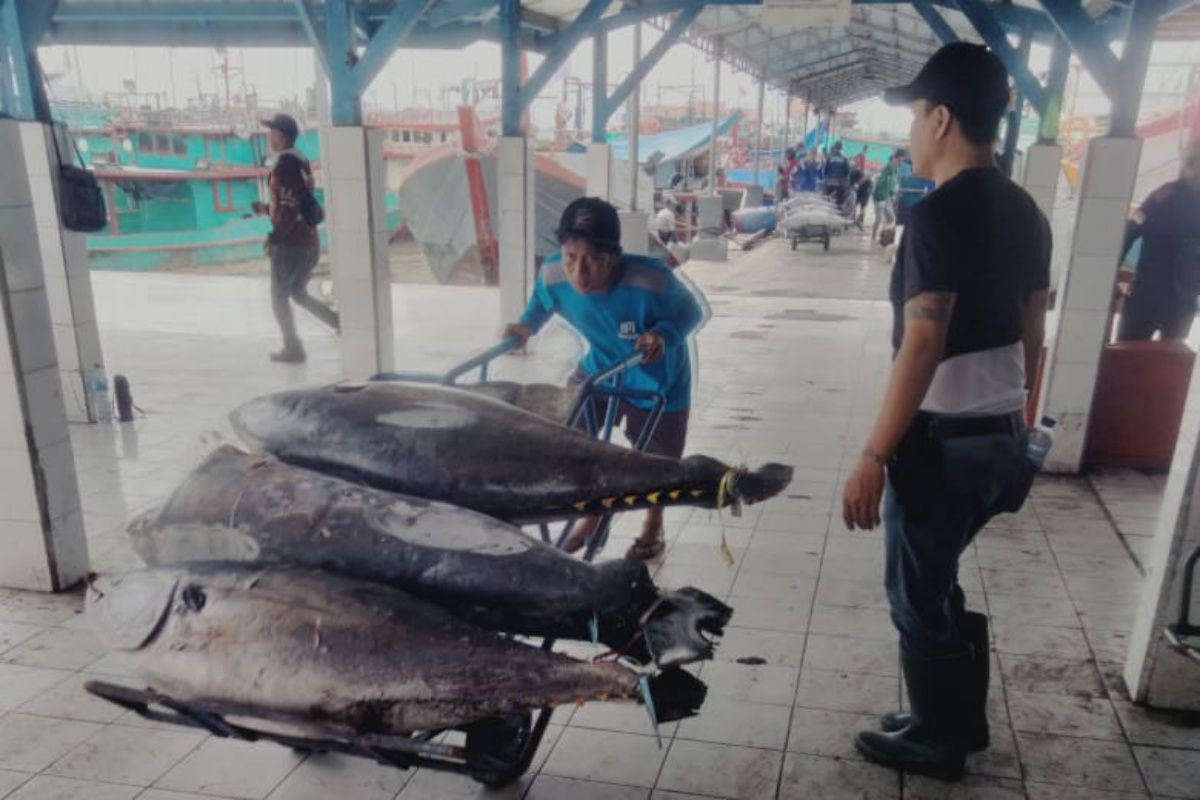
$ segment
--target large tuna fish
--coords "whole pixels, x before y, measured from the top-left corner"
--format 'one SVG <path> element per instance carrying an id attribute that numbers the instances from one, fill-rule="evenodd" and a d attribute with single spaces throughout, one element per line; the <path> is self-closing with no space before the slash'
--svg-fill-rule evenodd
<path id="1" fill-rule="evenodd" d="M 792 468 L 771 463 L 756 471 L 732 468 L 714 459 L 697 455 L 678 460 L 645 454 L 603 442 L 499 401 L 454 388 L 433 385 L 373 383 L 282 392 L 256 399 L 236 409 L 231 418 L 236 431 L 249 443 L 288 462 L 388 490 L 451 503 L 514 522 L 524 523 L 657 505 L 688 504 L 711 508 L 739 501 L 753 503 L 776 495 L 791 481 Z"/>
<path id="2" fill-rule="evenodd" d="M 394 734 L 445 728 L 561 703 L 637 697 L 639 674 L 619 663 L 587 663 L 516 642 L 466 624 L 441 609 L 392 588 L 302 568 L 207 564 L 184 570 L 153 570 L 92 578 L 89 584 L 88 606 L 101 641 L 129 654 L 136 672 L 153 689 L 176 700 L 196 704 L 223 715 L 255 718 L 345 735 Z M 704 685 L 678 669 L 650 679 L 650 691 L 661 720 L 693 715 L 703 701 Z"/>
<path id="3" fill-rule="evenodd" d="M 510 381 L 486 381 L 473 384 L 465 384 L 460 387 L 473 393 L 492 398 L 562 424 L 566 424 L 580 393 L 575 389 L 543 383 L 524 384 Z"/>
<path id="4" fill-rule="evenodd" d="M 573 558 L 522 533 L 519 528 L 469 510 L 368 488 L 223 446 L 179 486 L 161 509 L 139 519 L 130 528 L 135 551 L 150 567 L 207 561 L 279 562 L 324 568 L 340 574 L 383 582 L 430 600 L 473 624 L 503 632 L 577 639 L 590 639 L 593 624 L 598 640 L 643 662 L 653 659 L 662 667 L 712 656 L 711 637 L 721 634 L 732 612 L 728 606 L 696 589 L 660 593 L 643 563 L 623 559 L 593 565 Z"/>

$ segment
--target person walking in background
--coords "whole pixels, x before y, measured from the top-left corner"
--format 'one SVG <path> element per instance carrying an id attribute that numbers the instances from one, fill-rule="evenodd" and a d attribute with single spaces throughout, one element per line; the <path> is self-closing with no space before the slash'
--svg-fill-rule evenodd
<path id="1" fill-rule="evenodd" d="M 852 160 L 852 166 L 860 172 L 865 174 L 866 170 L 868 148 L 865 144 L 862 149 Z"/>
<path id="2" fill-rule="evenodd" d="M 1122 253 L 1123 260 L 1137 240 L 1141 240 L 1141 249 L 1130 293 L 1124 302 L 1118 333 L 1119 341 L 1148 340 L 1157 332 L 1165 339 L 1187 339 L 1196 315 L 1196 300 L 1200 292 L 1200 138 L 1190 142 L 1182 154 L 1180 178 L 1160 187 L 1149 195 L 1127 224 Z"/>
<path id="3" fill-rule="evenodd" d="M 983 46 L 959 42 L 937 50 L 910 84 L 884 92 L 887 102 L 912 106 L 910 139 L 914 174 L 933 181 L 937 188 L 913 208 L 893 269 L 890 292 L 894 312 L 892 368 L 875 424 L 843 493 L 843 518 L 848 529 L 873 530 L 880 522 L 880 503 L 883 499 L 885 586 L 892 620 L 898 632 L 908 711 L 884 714 L 880 728 L 857 734 L 855 747 L 868 761 L 949 781 L 962 779 L 966 754 L 989 747 L 987 711 L 990 647 L 987 615 L 966 610 L 964 593 L 958 582 L 959 559 L 985 524 L 997 513 L 1018 511 L 1030 490 L 1036 468 L 1024 455 L 1029 440 L 1023 413 L 1043 342 L 1051 250 L 1050 225 L 1028 193 L 993 166 L 991 152 L 1009 100 L 1008 76 L 1002 62 Z"/>
<path id="4" fill-rule="evenodd" d="M 817 192 L 820 188 L 823 175 L 822 167 L 817 158 L 817 153 L 815 149 L 807 152 L 804 160 L 797 165 L 793 173 L 792 185 L 798 192 Z"/>
<path id="5" fill-rule="evenodd" d="M 872 196 L 874 203 L 874 220 L 872 234 L 872 241 L 879 241 L 878 235 L 881 228 L 886 229 L 894 225 L 895 221 L 893 205 L 897 187 L 899 163 L 902 151 L 898 150 L 893 152 L 887 163 L 875 180 Z"/>
<path id="6" fill-rule="evenodd" d="M 857 210 L 855 221 L 860 231 L 864 230 L 865 216 L 865 211 L 872 195 L 873 182 L 871 178 L 864 174 L 857 183 L 855 190 Z"/>
<path id="7" fill-rule="evenodd" d="M 312 200 L 313 176 L 308 160 L 295 146 L 300 129 L 294 118 L 282 113 L 262 122 L 268 129 L 268 144 L 276 159 L 269 176 L 270 203 L 264 204 L 256 201 L 252 207 L 256 213 L 269 214 L 273 226 L 264 247 L 270 258 L 272 308 L 283 338 L 283 350 L 269 355 L 272 362 L 299 363 L 306 361 L 306 354 L 297 332 L 291 302 L 296 303 L 336 331 L 340 330 L 339 316 L 332 308 L 308 294 L 307 285 L 320 258 L 320 244 L 317 229 L 305 219 L 304 204 Z"/>

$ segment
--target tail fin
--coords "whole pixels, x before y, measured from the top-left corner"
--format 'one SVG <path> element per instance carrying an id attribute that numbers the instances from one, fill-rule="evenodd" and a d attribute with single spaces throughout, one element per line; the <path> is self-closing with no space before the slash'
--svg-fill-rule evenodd
<path id="1" fill-rule="evenodd" d="M 661 669 L 713 657 L 713 638 L 721 636 L 733 613 L 733 609 L 712 596 L 692 587 L 686 587 L 677 591 L 667 592 L 662 595 L 642 627 L 648 650 Z"/>
<path id="2" fill-rule="evenodd" d="M 666 723 L 683 719 L 697 715 L 707 695 L 707 688 L 704 683 L 687 671 L 675 668 L 665 670 L 649 679 L 650 693 L 655 708 L 657 723 Z"/>
<path id="3" fill-rule="evenodd" d="M 791 483 L 793 475 L 793 467 L 786 465 L 769 462 L 758 469 L 739 476 L 735 486 L 735 491 L 738 496 L 747 503 L 751 504 L 768 499 L 780 493 Z"/>

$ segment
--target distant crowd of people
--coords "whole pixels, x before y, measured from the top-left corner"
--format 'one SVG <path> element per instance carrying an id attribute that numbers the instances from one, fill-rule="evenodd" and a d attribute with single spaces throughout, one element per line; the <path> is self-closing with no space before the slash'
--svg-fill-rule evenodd
<path id="1" fill-rule="evenodd" d="M 874 215 L 872 238 L 877 241 L 881 230 L 886 231 L 895 226 L 903 204 L 902 191 L 909 189 L 902 183 L 912 175 L 911 161 L 904 149 L 893 150 L 881 168 L 869 172 L 868 146 L 864 145 L 858 153 L 850 158 L 845 155 L 843 142 L 832 144 L 827 154 L 820 148 L 805 149 L 802 145 L 786 148 L 783 162 L 777 169 L 775 202 L 782 202 L 795 193 L 821 193 L 836 204 L 860 229 L 864 229 L 867 207 L 873 204 Z M 922 186 L 918 198 L 926 191 Z"/>

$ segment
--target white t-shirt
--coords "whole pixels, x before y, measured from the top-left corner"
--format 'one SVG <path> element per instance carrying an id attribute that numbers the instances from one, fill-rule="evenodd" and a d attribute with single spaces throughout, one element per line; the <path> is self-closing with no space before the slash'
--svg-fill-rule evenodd
<path id="1" fill-rule="evenodd" d="M 657 213 L 655 218 L 657 230 L 662 233 L 675 231 L 676 222 L 674 213 L 668 208 L 664 208 Z"/>

